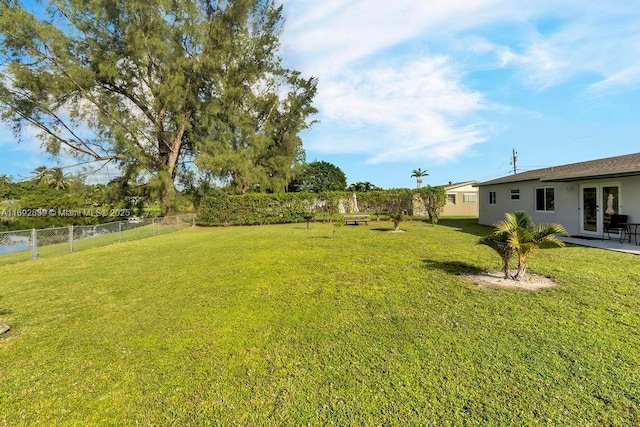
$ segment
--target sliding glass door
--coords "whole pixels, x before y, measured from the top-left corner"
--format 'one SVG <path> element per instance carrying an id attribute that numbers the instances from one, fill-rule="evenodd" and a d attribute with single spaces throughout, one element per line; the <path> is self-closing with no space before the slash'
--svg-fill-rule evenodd
<path id="1" fill-rule="evenodd" d="M 620 213 L 620 185 L 617 183 L 608 183 L 604 184 L 584 184 L 580 186 L 581 234 L 590 235 L 601 235 L 604 221 L 608 222 L 611 215 Z"/>

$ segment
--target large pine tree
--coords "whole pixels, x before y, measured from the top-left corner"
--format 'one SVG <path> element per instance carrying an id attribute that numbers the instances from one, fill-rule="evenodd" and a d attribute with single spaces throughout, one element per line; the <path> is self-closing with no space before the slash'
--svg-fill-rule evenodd
<path id="1" fill-rule="evenodd" d="M 56 0 L 45 6 L 28 8 L 19 0 L 0 0 L 0 68 L 4 77 L 0 81 L 0 112 L 5 120 L 11 120 L 18 132 L 26 125 L 37 128 L 45 149 L 52 154 L 71 153 L 84 161 L 117 162 L 128 176 L 147 175 L 160 196 L 165 214 L 172 210 L 177 172 L 186 165 L 195 166 L 233 184 L 239 193 L 255 187 L 275 189 L 286 186 L 287 173 L 301 156 L 303 145 L 297 133 L 309 125 L 309 116 L 315 113 L 312 103 L 318 81 L 282 67 L 279 55 L 279 38 L 283 25 L 282 8 L 267 0 L 157 0 L 152 2 L 133 0 Z"/>

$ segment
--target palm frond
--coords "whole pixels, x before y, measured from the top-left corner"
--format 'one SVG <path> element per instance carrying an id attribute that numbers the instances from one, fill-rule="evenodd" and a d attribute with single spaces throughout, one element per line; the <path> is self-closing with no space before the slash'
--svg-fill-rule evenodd
<path id="1" fill-rule="evenodd" d="M 489 247 L 493 249 L 497 252 L 502 256 L 505 252 L 511 251 L 511 247 L 507 239 L 503 236 L 489 235 L 490 236 L 485 236 L 479 239 L 478 243 Z"/>
<path id="2" fill-rule="evenodd" d="M 567 236 L 568 234 L 565 228 L 560 224 L 539 224 L 537 225 L 532 237 L 532 240 L 539 243 L 539 244 L 544 242 L 553 244 L 557 246 L 565 246 L 564 242 L 558 239 L 555 235 L 562 235 Z"/>

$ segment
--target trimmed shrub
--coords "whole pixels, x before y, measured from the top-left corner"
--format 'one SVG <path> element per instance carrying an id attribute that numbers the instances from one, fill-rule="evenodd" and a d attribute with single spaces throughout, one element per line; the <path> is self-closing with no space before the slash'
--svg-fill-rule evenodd
<path id="1" fill-rule="evenodd" d="M 219 195 L 204 197 L 201 201 L 197 215 L 199 224 L 206 225 L 247 225 L 303 222 L 305 216 L 314 215 L 332 220 L 338 214 L 350 212 L 353 207 L 353 192 L 341 191 L 331 191 L 318 194 L 312 193 L 277 193 L 273 194 L 257 193 L 251 193 L 243 195 Z M 408 215 L 413 215 L 413 207 L 412 203 L 414 190 L 406 189 L 391 189 L 356 193 L 358 208 L 359 212 L 374 214 L 378 216 L 397 213 Z"/>
<path id="2" fill-rule="evenodd" d="M 220 195 L 203 198 L 200 204 L 197 215 L 199 223 L 205 225 L 244 225 L 290 223 L 303 221 L 305 216 L 310 215 L 313 211 L 313 206 L 316 195 L 308 193 L 283 193 L 273 194 L 254 193 L 243 195 Z"/>

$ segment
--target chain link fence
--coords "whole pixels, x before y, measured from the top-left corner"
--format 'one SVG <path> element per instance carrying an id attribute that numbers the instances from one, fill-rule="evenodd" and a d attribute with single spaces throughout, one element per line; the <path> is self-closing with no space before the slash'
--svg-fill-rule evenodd
<path id="1" fill-rule="evenodd" d="M 142 218 L 132 217 L 127 220 L 96 225 L 73 226 L 54 228 L 0 232 L 0 265 L 4 264 L 47 256 L 72 252 L 124 241 L 130 241 L 150 237 L 175 231 L 195 225 L 195 214 L 168 217 L 150 218 Z"/>

